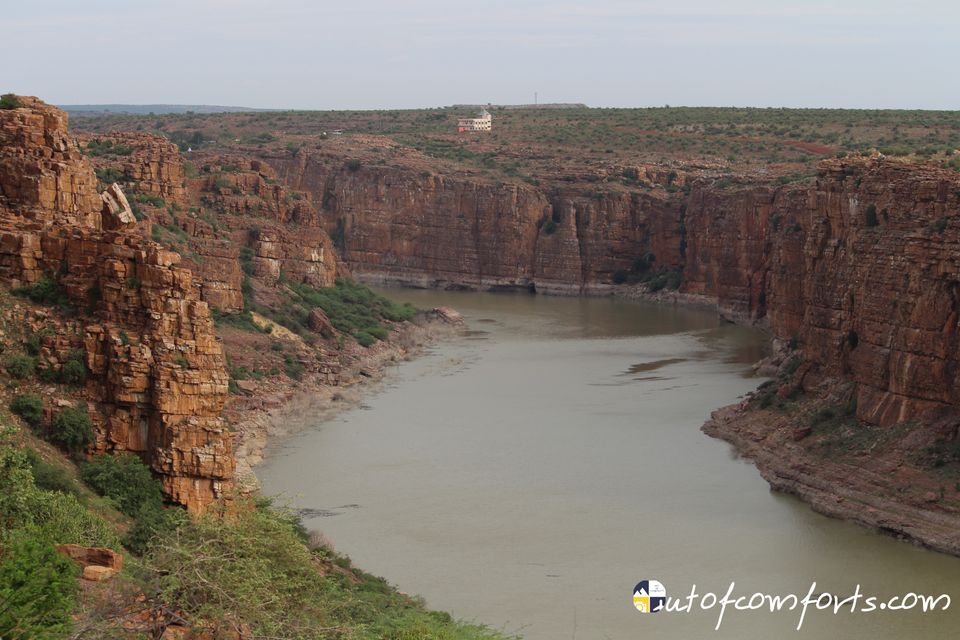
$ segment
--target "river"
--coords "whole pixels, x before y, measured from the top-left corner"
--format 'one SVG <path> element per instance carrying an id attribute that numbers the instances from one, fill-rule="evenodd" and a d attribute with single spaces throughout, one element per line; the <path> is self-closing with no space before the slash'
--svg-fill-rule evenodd
<path id="1" fill-rule="evenodd" d="M 395 368 L 383 389 L 367 398 L 365 404 L 272 445 L 258 474 L 266 493 L 282 495 L 291 505 L 308 510 L 305 525 L 322 531 L 360 567 L 425 598 L 429 606 L 535 640 L 570 638 L 862 639 L 954 637 L 960 621 L 960 601 L 947 612 L 891 611 L 856 613 L 808 610 L 801 632 L 795 632 L 801 612 L 727 611 L 719 631 L 714 631 L 720 610 L 640 614 L 632 605 L 633 586 L 643 578 L 661 581 L 670 597 L 685 598 L 691 589 L 723 595 L 734 581 L 734 595 L 806 595 L 811 586 L 847 597 L 859 582 L 863 594 L 887 597 L 909 593 L 960 596 L 960 562 L 817 514 L 796 499 L 772 492 L 750 463 L 736 457 L 728 444 L 705 436 L 698 430 L 713 409 L 732 403 L 763 381 L 751 375 L 750 365 L 763 356 L 767 340 L 760 332 L 719 322 L 713 312 L 605 298 L 588 299 L 396 289 L 381 292 L 422 307 L 448 305 L 464 313 L 471 331 Z"/>

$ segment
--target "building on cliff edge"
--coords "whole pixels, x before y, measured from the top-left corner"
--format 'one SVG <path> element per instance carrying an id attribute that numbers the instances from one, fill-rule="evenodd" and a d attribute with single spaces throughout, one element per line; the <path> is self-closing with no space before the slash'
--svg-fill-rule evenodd
<path id="1" fill-rule="evenodd" d="M 492 127 L 492 115 L 485 109 L 481 109 L 477 116 L 472 118 L 460 118 L 458 121 L 458 133 L 482 131 L 491 131 Z"/>

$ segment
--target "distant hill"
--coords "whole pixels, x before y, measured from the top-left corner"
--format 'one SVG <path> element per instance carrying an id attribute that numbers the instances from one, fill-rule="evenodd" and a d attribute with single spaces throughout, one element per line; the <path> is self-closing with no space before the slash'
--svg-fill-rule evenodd
<path id="1" fill-rule="evenodd" d="M 161 104 L 145 105 L 123 104 L 91 104 L 87 105 L 56 105 L 71 114 L 88 115 L 126 114 L 138 115 L 157 114 L 178 114 L 190 112 L 202 114 L 241 112 L 275 111 L 271 109 L 262 109 L 234 106 L 206 105 L 181 105 Z"/>

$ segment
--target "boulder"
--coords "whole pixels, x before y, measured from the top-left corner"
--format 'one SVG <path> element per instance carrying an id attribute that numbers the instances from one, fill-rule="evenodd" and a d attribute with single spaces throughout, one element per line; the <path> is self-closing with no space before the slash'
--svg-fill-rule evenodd
<path id="1" fill-rule="evenodd" d="M 117 183 L 114 183 L 100 195 L 103 201 L 102 224 L 104 229 L 113 230 L 129 228 L 137 225 L 137 220 L 121 188 Z"/>
<path id="2" fill-rule="evenodd" d="M 310 311 L 308 319 L 308 325 L 311 330 L 316 332 L 327 338 L 332 338 L 338 333 L 328 317 L 322 309 L 315 308 Z"/>

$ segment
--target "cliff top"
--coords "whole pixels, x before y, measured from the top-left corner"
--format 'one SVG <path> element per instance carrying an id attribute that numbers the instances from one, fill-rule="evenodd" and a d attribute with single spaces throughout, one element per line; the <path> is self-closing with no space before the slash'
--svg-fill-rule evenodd
<path id="1" fill-rule="evenodd" d="M 932 162 L 960 169 L 960 112 L 709 108 L 670 107 L 649 109 L 493 109 L 493 131 L 467 134 L 456 134 L 456 122 L 464 110 L 455 108 L 382 111 L 285 112 L 143 116 L 77 117 L 75 123 L 89 132 L 144 131 L 166 136 L 182 148 L 228 150 L 257 154 L 292 154 L 304 149 L 372 164 L 390 164 L 496 182 L 526 182 L 539 185 L 564 184 L 641 187 L 650 182 L 636 180 L 637 167 L 650 167 L 710 178 L 737 176 L 749 182 L 789 181 L 815 176 L 817 161 L 841 155 L 868 153 L 875 150 L 915 162 Z"/>

